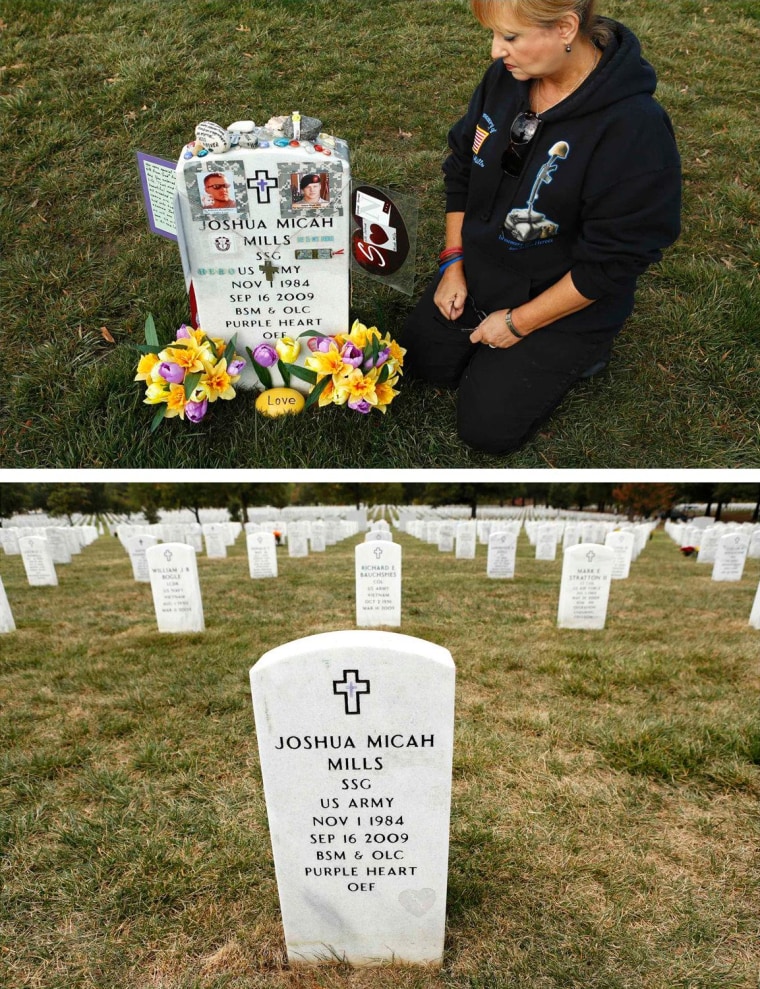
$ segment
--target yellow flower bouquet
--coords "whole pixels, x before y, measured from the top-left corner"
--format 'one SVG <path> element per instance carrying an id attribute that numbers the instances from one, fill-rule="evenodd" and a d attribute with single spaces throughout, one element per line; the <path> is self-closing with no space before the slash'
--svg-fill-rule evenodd
<path id="1" fill-rule="evenodd" d="M 150 314 L 145 323 L 145 345 L 139 348 L 143 353 L 138 363 L 135 379 L 146 383 L 145 404 L 157 406 L 157 410 L 151 425 L 151 431 L 156 430 L 164 418 L 180 417 L 194 423 L 202 421 L 207 413 L 209 405 L 218 399 L 231 400 L 236 396 L 235 387 L 246 362 L 235 353 L 235 337 L 227 343 L 224 339 L 208 337 L 200 327 L 196 329 L 184 324 L 180 326 L 173 341 L 164 347 L 160 346 L 153 318 Z"/>
<path id="2" fill-rule="evenodd" d="M 349 333 L 326 336 L 312 331 L 302 334 L 311 353 L 305 361 L 305 368 L 295 364 L 286 364 L 289 374 L 309 382 L 312 386 L 306 402 L 307 407 L 315 403 L 322 407 L 332 404 L 343 405 L 362 414 L 367 414 L 374 409 L 384 413 L 397 394 L 396 386 L 402 374 L 404 351 L 389 335 L 382 335 L 377 327 L 369 327 L 355 320 Z"/>

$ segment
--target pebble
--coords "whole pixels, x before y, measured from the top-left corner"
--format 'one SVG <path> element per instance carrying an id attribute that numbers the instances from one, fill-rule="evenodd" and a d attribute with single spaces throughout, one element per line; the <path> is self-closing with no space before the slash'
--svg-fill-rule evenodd
<path id="1" fill-rule="evenodd" d="M 231 134 L 219 125 L 210 121 L 203 121 L 197 125 L 195 132 L 196 140 L 200 142 L 207 150 L 217 153 L 222 153 L 228 151 L 231 146 Z"/>

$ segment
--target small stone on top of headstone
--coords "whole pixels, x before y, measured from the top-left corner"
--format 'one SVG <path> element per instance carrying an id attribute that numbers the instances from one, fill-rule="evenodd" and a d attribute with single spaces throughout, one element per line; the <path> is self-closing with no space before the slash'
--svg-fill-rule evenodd
<path id="1" fill-rule="evenodd" d="M 313 117 L 302 115 L 300 119 L 300 140 L 308 141 L 312 141 L 316 140 L 320 132 L 322 125 L 322 121 Z M 288 116 L 284 120 L 281 128 L 285 136 L 291 139 L 294 137 L 294 127 L 292 117 Z"/>

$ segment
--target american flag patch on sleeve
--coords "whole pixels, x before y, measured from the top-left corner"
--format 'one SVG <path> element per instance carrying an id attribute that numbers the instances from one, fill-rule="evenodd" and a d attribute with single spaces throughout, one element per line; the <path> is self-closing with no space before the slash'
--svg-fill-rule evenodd
<path id="1" fill-rule="evenodd" d="M 478 125 L 475 132 L 475 137 L 472 149 L 474 154 L 478 154 L 483 143 L 489 136 L 489 132 Z"/>

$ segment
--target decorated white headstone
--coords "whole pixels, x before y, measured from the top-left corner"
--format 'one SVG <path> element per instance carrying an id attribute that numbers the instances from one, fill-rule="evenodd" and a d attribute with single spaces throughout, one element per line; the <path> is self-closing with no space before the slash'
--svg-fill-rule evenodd
<path id="1" fill-rule="evenodd" d="M 183 543 L 163 543 L 146 549 L 152 592 L 159 632 L 175 633 L 200 632 L 205 630 L 204 616 L 195 549 Z"/>
<path id="2" fill-rule="evenodd" d="M 557 621 L 558 627 L 573 629 L 603 629 L 605 625 L 614 556 L 613 549 L 596 544 L 582 543 L 567 548 L 564 553 Z"/>
<path id="3" fill-rule="evenodd" d="M 490 533 L 488 544 L 487 567 L 487 577 L 492 578 L 513 578 L 515 573 L 515 564 L 517 544 L 517 532 L 512 530 L 497 530 Z"/>
<path id="4" fill-rule="evenodd" d="M 275 537 L 273 533 L 268 531 L 249 532 L 246 538 L 250 578 L 257 579 L 276 578 L 278 574 L 278 568 Z"/>
<path id="5" fill-rule="evenodd" d="M 367 628 L 382 626 L 397 627 L 401 625 L 401 570 L 402 550 L 400 545 L 392 542 L 377 541 L 358 544 L 355 549 L 356 626 Z"/>
<path id="6" fill-rule="evenodd" d="M 30 586 L 58 586 L 57 574 L 50 553 L 48 541 L 43 537 L 37 536 L 21 536 L 18 541 L 23 563 L 27 577 L 28 582 Z"/>
<path id="7" fill-rule="evenodd" d="M 13 617 L 11 609 L 3 583 L 0 577 L 0 633 L 9 633 L 16 630 L 16 626 Z"/>
<path id="8" fill-rule="evenodd" d="M 353 965 L 441 964 L 444 942 L 454 716 L 455 666 L 448 651 L 426 641 L 390 632 L 344 631 L 317 635 L 289 643 L 264 654 L 250 673 L 258 745 L 288 957 L 290 964 L 345 961 Z"/>
<path id="9" fill-rule="evenodd" d="M 200 151 L 194 141 L 184 149 L 177 165 L 176 225 L 188 292 L 196 310 L 198 324 L 211 335 L 229 340 L 236 334 L 238 352 L 310 330 L 329 335 L 348 331 L 350 241 L 351 237 L 351 176 L 347 143 L 319 131 L 320 121 L 301 119 L 302 134 L 297 138 L 289 119 L 289 136 L 281 133 L 282 120 L 260 128 L 252 122 L 238 121 L 228 129 L 206 121 L 197 126 L 196 139 L 204 146 Z M 256 382 L 249 366 L 240 383 L 251 387 Z M 283 383 L 275 365 L 270 371 L 275 384 Z"/>

